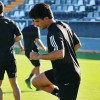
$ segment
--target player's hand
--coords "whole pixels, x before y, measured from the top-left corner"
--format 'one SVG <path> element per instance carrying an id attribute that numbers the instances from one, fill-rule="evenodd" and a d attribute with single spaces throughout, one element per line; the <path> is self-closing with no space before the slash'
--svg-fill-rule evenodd
<path id="1" fill-rule="evenodd" d="M 48 50 L 46 46 L 45 46 L 41 48 L 40 49 L 40 50 L 47 51 Z"/>
<path id="2" fill-rule="evenodd" d="M 48 50 L 47 47 L 44 46 L 42 49 L 42 47 L 38 47 L 38 51 L 39 50 L 47 51 Z"/>
<path id="3" fill-rule="evenodd" d="M 20 50 L 21 55 L 22 54 L 25 54 L 25 51 L 24 50 Z"/>
<path id="4" fill-rule="evenodd" d="M 24 48 L 20 48 L 20 52 L 21 54 L 25 54 L 25 52 Z"/>
<path id="5" fill-rule="evenodd" d="M 46 51 L 48 50 L 46 46 L 44 46 L 43 50 Z"/>
<path id="6" fill-rule="evenodd" d="M 39 53 L 35 52 L 32 50 L 30 53 L 30 60 L 39 60 Z"/>

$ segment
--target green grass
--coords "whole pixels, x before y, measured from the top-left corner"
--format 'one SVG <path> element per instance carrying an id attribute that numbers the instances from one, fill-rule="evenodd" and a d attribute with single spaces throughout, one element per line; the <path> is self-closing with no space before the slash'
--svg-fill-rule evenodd
<path id="1" fill-rule="evenodd" d="M 92 60 L 82 59 L 78 59 L 80 65 L 81 71 L 81 75 L 82 79 L 81 80 L 81 84 L 80 86 L 77 100 L 100 100 L 100 60 Z M 36 92 L 34 86 L 32 90 L 27 88 L 26 83 L 25 85 L 25 80 L 28 76 L 33 68 L 33 66 L 32 65 L 24 55 L 16 55 L 18 70 L 18 75 L 17 79 L 19 86 L 21 90 L 21 96 L 22 100 L 58 100 L 58 98 L 50 94 L 43 91 L 40 91 Z M 7 75 L 5 73 L 5 75 L 2 87 L 4 95 L 4 100 L 14 100 L 12 90 L 10 85 L 9 82 Z M 50 61 L 48 61 L 42 60 L 41 62 L 42 66 L 41 70 L 42 72 L 51 68 L 51 64 Z"/>

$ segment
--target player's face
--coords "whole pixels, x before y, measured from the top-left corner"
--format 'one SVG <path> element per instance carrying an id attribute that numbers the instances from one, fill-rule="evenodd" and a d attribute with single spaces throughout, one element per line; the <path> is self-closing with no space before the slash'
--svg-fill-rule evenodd
<path id="1" fill-rule="evenodd" d="M 38 19 L 34 19 L 34 22 L 35 26 L 40 27 L 42 29 L 48 28 L 47 27 L 46 23 L 44 19 L 36 18 Z"/>

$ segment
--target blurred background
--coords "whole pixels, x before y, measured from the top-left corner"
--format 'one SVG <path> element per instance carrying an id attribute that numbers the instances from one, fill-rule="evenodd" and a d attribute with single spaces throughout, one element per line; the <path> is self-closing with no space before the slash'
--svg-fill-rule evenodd
<path id="1" fill-rule="evenodd" d="M 55 20 L 59 20 L 69 24 L 74 31 L 80 39 L 81 43 L 82 43 L 82 47 L 80 49 L 81 52 L 96 52 L 94 53 L 100 52 L 100 17 L 100 0 L 0 0 L 4 3 L 5 7 L 5 16 L 6 16 L 14 20 L 18 25 L 21 30 L 25 27 L 31 24 L 32 22 L 32 21 L 29 17 L 29 12 L 32 6 L 40 2 L 49 4 L 54 14 Z M 43 43 L 47 46 L 46 42 L 47 30 L 41 30 L 40 28 L 40 37 Z"/>

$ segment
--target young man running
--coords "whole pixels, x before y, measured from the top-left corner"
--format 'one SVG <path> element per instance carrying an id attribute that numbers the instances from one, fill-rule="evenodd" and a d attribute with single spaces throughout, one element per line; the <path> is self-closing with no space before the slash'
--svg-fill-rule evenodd
<path id="1" fill-rule="evenodd" d="M 34 5 L 29 14 L 30 16 L 34 21 L 35 25 L 43 29 L 47 28 L 48 30 L 47 41 L 49 54 L 40 54 L 34 51 L 33 50 L 30 54 L 30 59 L 38 60 L 40 59 L 47 60 L 51 60 L 52 65 L 53 69 L 42 73 L 34 79 L 33 78 L 32 84 L 36 87 L 50 93 L 55 95 L 59 97 L 60 100 L 76 100 L 80 82 L 81 77 L 80 72 L 80 68 L 77 60 L 76 57 L 75 50 L 76 52 L 81 45 L 79 39 L 69 26 L 69 25 L 63 22 L 59 21 L 55 21 L 54 18 L 53 14 L 50 8 L 50 6 L 44 3 L 39 3 L 35 5 Z M 54 85 L 58 86 L 58 90 L 57 87 L 56 89 Z"/>

